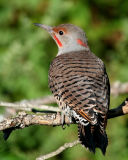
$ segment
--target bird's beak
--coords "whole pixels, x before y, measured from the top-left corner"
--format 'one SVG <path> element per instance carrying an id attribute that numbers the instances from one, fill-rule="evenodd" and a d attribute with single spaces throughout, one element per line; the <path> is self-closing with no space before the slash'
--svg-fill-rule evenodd
<path id="1" fill-rule="evenodd" d="M 42 24 L 36 23 L 34 23 L 34 25 L 40 27 L 44 29 L 51 34 L 53 31 L 53 29 L 52 31 L 53 27 Z"/>

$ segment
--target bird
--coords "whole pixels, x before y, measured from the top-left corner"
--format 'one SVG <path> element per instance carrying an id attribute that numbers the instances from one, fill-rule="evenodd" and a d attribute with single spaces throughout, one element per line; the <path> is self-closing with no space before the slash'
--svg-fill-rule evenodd
<path id="1" fill-rule="evenodd" d="M 58 52 L 56 56 L 53 60 L 50 65 L 49 73 L 48 77 L 49 81 L 49 86 L 58 104 L 62 111 L 62 123 L 64 123 L 64 119 L 65 115 L 69 117 L 70 120 L 74 120 L 78 125 L 78 137 L 81 144 L 95 154 L 97 148 L 99 148 L 105 156 L 107 146 L 108 144 L 108 140 L 106 132 L 107 120 L 107 116 L 109 108 L 110 98 L 110 85 L 108 76 L 106 70 L 106 68 L 102 60 L 95 55 L 95 54 L 91 52 L 85 32 L 79 27 L 73 24 L 62 24 L 54 27 L 37 23 L 33 24 L 42 28 L 48 32 L 57 44 L 58 48 Z"/>

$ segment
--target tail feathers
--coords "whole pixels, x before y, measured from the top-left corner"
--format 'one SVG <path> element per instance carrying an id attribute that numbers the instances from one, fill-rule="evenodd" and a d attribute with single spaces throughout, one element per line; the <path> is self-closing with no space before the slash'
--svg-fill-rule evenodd
<path id="1" fill-rule="evenodd" d="M 105 132 L 103 133 L 100 132 L 100 130 L 99 126 L 93 126 L 89 124 L 90 125 L 84 126 L 80 124 L 78 124 L 78 136 L 81 143 L 83 145 L 87 148 L 92 152 L 95 153 L 96 148 L 100 148 L 103 154 L 105 155 L 106 150 L 108 143 L 108 141 L 107 136 Z"/>
<path id="2" fill-rule="evenodd" d="M 96 147 L 93 139 L 93 135 L 91 133 L 90 125 L 84 126 L 80 124 L 78 124 L 78 136 L 81 143 L 83 145 L 90 150 L 90 151 L 95 153 L 95 149 Z"/>
<path id="3" fill-rule="evenodd" d="M 108 144 L 108 140 L 106 132 L 104 130 L 104 133 L 101 133 L 99 129 L 98 131 L 96 130 L 94 134 L 94 138 L 96 146 L 96 147 L 100 148 L 103 154 L 105 155 L 107 146 Z"/>

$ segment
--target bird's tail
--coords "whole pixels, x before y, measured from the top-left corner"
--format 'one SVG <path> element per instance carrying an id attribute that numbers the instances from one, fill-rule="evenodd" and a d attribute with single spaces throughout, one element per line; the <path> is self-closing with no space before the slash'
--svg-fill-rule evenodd
<path id="1" fill-rule="evenodd" d="M 95 153 L 95 150 L 97 147 L 101 149 L 102 152 L 105 156 L 106 149 L 108 144 L 108 140 L 106 132 L 104 130 L 104 133 L 101 132 L 100 127 L 101 126 L 96 125 L 98 126 L 93 126 L 90 124 L 86 126 L 84 126 L 80 124 L 78 124 L 78 136 L 81 143 L 83 145 L 90 150 L 90 151 Z"/>

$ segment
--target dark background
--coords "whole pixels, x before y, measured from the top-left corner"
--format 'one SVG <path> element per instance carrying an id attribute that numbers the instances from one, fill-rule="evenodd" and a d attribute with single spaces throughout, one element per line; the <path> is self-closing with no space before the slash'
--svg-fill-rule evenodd
<path id="1" fill-rule="evenodd" d="M 0 100 L 5 101 L 10 101 L 12 102 L 24 99 L 29 99 L 38 98 L 51 93 L 48 87 L 48 71 L 50 63 L 57 53 L 57 46 L 50 36 L 46 32 L 39 28 L 35 27 L 32 23 L 40 23 L 55 26 L 64 23 L 71 23 L 81 27 L 85 30 L 91 50 L 105 62 L 107 70 L 111 83 L 117 80 L 124 82 L 128 81 L 128 1 L 126 0 L 68 0 L 0 0 Z M 66 142 L 70 142 L 77 139 L 77 127 L 73 125 L 64 130 L 60 127 L 56 127 L 34 126 L 20 130 L 14 131 L 6 143 L 2 138 L 2 132 L 0 135 L 0 160 L 33 160 L 40 155 L 53 151 Z M 114 160 L 112 159 L 121 160 L 128 160 L 128 121 L 127 116 L 122 116 L 124 117 L 115 118 L 108 121 L 107 131 L 109 139 L 109 144 L 105 158 L 98 149 L 95 156 L 80 145 L 67 150 L 55 157 L 50 159 L 57 160 Z M 117 97 L 111 97 L 111 108 L 116 107 L 124 100 L 127 95 L 121 95 Z M 1 115 L 3 111 L 3 108 L 1 108 Z"/>

